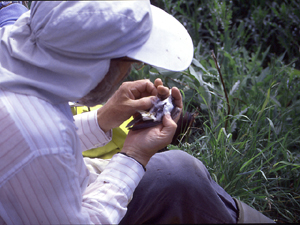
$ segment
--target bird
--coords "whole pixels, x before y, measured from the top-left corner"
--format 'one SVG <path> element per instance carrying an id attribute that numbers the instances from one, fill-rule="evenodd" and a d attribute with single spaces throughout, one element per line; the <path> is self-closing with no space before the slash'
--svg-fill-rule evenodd
<path id="1" fill-rule="evenodd" d="M 173 99 L 171 91 L 170 89 L 170 94 L 168 98 L 164 99 L 163 100 L 161 96 L 155 96 L 155 98 L 153 101 L 153 106 L 149 111 L 137 110 L 138 114 L 132 121 L 128 123 L 126 127 L 131 130 L 136 130 L 143 129 L 155 126 L 161 123 L 162 123 L 163 116 L 167 113 L 170 113 L 172 119 L 173 119 L 177 116 L 180 111 L 180 109 L 174 105 L 174 97 Z"/>

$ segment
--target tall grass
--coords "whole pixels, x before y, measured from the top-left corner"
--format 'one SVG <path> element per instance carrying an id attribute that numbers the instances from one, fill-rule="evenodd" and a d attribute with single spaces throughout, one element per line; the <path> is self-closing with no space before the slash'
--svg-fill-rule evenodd
<path id="1" fill-rule="evenodd" d="M 205 163 L 215 180 L 230 194 L 253 206 L 272 218 L 280 221 L 295 222 L 300 220 L 300 194 L 299 177 L 300 173 L 299 146 L 300 137 L 299 118 L 299 93 L 293 91 L 299 90 L 299 75 L 297 70 L 283 64 L 280 58 L 272 61 L 266 69 L 256 64 L 256 76 L 248 75 L 253 69 L 247 56 L 242 58 L 238 56 L 231 55 L 230 59 L 234 61 L 237 71 L 231 70 L 232 81 L 227 83 L 231 112 L 227 116 L 227 104 L 218 75 L 215 70 L 212 62 L 203 61 L 201 62 L 194 60 L 194 64 L 190 67 L 189 72 L 197 80 L 203 79 L 202 85 L 208 88 L 197 89 L 193 99 L 202 98 L 205 107 L 200 107 L 200 116 L 203 132 L 199 132 L 196 126 L 188 144 L 184 143 L 179 147 L 186 150 L 191 154 L 197 157 Z M 227 75 L 226 70 L 221 67 L 226 81 Z M 291 79 L 294 84 L 290 85 Z"/>
<path id="2" fill-rule="evenodd" d="M 193 38 L 195 49 L 193 62 L 189 69 L 180 73 L 176 73 L 156 68 L 145 67 L 143 71 L 133 71 L 129 79 L 149 78 L 153 80 L 157 77 L 161 77 L 166 85 L 180 87 L 184 100 L 184 110 L 198 112 L 195 123 L 188 137 L 183 137 L 179 145 L 168 148 L 181 148 L 201 160 L 207 167 L 214 180 L 220 184 L 229 194 L 243 201 L 278 222 L 300 222 L 300 95 L 299 46 L 300 2 L 274 1 L 230 1 L 206 0 L 200 1 L 194 0 L 162 0 L 153 2 L 178 18 L 187 28 Z M 224 82 L 221 82 L 221 78 L 211 54 L 211 49 L 215 52 Z"/>

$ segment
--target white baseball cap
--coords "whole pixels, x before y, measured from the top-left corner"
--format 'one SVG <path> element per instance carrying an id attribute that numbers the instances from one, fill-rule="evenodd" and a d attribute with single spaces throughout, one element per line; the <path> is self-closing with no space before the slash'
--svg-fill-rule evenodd
<path id="1" fill-rule="evenodd" d="M 31 24 L 34 41 L 38 41 L 46 47 L 56 49 L 56 51 L 77 52 L 80 54 L 93 54 L 101 59 L 119 56 L 127 56 L 154 66 L 174 71 L 180 71 L 186 69 L 191 63 L 193 56 L 193 44 L 190 36 L 182 24 L 172 16 L 164 11 L 150 4 L 149 0 L 141 0 L 137 1 L 103 1 L 63 4 L 51 3 L 47 8 L 43 9 L 38 4 L 44 3 L 34 3 L 33 10 L 39 9 L 38 13 L 34 10 L 31 14 L 32 19 Z"/>
<path id="2" fill-rule="evenodd" d="M 127 56 L 134 59 L 139 60 L 151 65 L 169 70 L 176 71 L 181 71 L 186 69 L 191 63 L 193 56 L 193 44 L 190 36 L 187 31 L 181 23 L 172 16 L 164 11 L 152 5 L 151 6 L 153 25 L 148 40 L 140 47 L 129 52 Z"/>

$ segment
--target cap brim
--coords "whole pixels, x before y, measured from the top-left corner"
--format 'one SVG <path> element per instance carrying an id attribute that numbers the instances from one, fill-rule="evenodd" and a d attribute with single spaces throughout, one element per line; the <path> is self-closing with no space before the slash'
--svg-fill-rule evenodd
<path id="1" fill-rule="evenodd" d="M 182 24 L 173 17 L 164 11 L 156 7 L 151 5 L 152 16 L 153 20 L 153 26 L 149 38 L 142 46 L 135 49 L 128 53 L 127 56 L 133 59 L 135 59 L 156 67 L 162 68 L 173 71 L 181 71 L 186 69 L 190 65 L 193 58 L 193 43 L 191 38 L 187 31 Z"/>

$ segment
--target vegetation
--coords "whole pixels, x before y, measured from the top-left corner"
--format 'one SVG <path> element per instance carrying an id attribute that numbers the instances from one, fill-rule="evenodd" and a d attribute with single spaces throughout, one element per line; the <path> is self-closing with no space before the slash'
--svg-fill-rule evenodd
<path id="1" fill-rule="evenodd" d="M 180 87 L 184 100 L 184 110 L 195 112 L 195 122 L 189 134 L 183 135 L 178 146 L 168 146 L 169 149 L 179 148 L 184 150 L 201 160 L 207 167 L 213 178 L 231 195 L 252 206 L 277 222 L 300 222 L 300 216 L 300 73 L 300 44 L 300 0 L 291 1 L 283 0 L 224 1 L 216 0 L 153 0 L 152 3 L 162 8 L 180 20 L 188 30 L 193 39 L 195 50 L 193 64 L 185 71 L 176 73 L 146 66 L 141 70 L 132 72 L 129 79 L 149 78 L 153 80 L 157 77 L 161 77 L 166 85 Z M 212 49 L 220 67 L 219 73 L 213 58 Z"/>

